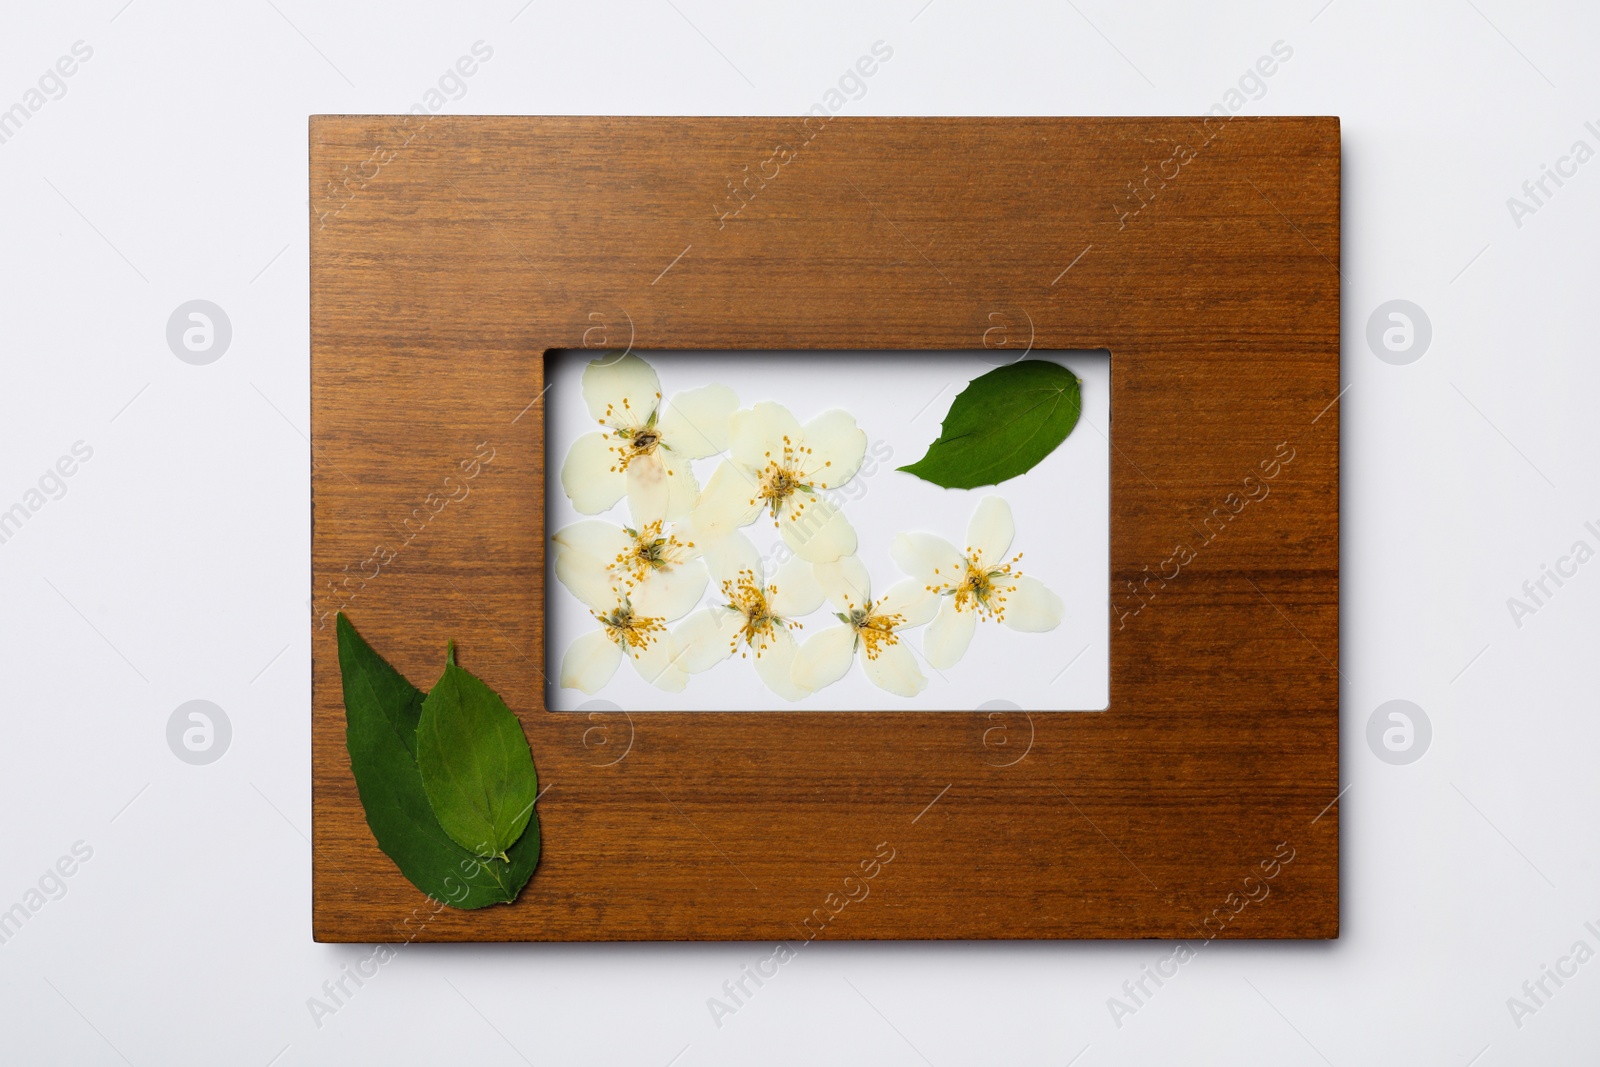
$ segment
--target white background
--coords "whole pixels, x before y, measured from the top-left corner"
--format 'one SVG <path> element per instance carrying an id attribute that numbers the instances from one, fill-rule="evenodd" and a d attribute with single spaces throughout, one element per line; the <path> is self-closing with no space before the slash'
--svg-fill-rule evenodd
<path id="1" fill-rule="evenodd" d="M 968 490 L 946 489 L 894 469 L 922 458 L 956 395 L 973 379 L 1017 358 L 1013 352 L 980 350 L 966 353 L 808 353 L 791 360 L 782 353 L 637 353 L 657 370 L 666 407 L 678 392 L 719 382 L 734 389 L 743 409 L 765 400 L 783 403 L 802 424 L 828 410 L 846 409 L 868 437 L 868 463 L 833 495 L 858 535 L 857 555 L 868 570 L 876 598 L 905 577 L 890 557 L 890 543 L 899 532 L 927 532 L 964 547 L 970 513 L 985 496 L 996 495 L 1010 503 L 1018 534 L 1007 556 L 1024 553 L 1016 569 L 1040 580 L 1065 602 L 1062 623 L 1052 632 L 1027 634 L 981 621 L 965 657 L 950 669 L 934 670 L 921 655 L 925 627 L 906 631 L 928 685 L 915 699 L 896 696 L 874 686 L 857 665 L 838 682 L 792 704 L 768 690 L 750 662 L 736 656 L 691 679 L 682 693 L 667 693 L 645 681 L 626 663 L 595 696 L 629 710 L 972 710 L 994 700 L 1027 710 L 1103 710 L 1109 695 L 1109 359 L 1102 353 L 1032 353 L 1071 368 L 1082 382 L 1083 412 L 1073 433 L 1032 471 L 999 485 Z M 548 358 L 547 429 L 553 475 L 574 439 L 596 428 L 581 395 L 581 374 L 594 353 L 570 352 Z M 547 663 L 558 668 L 569 643 L 597 626 L 589 610 L 554 579 L 554 553 L 550 557 Z M 741 529 L 773 571 L 791 557 L 768 515 Z M 553 476 L 546 503 L 550 533 L 582 519 Z M 552 710 L 580 709 L 590 697 L 552 682 L 546 700 Z M 800 643 L 837 622 L 825 604 L 792 633 Z M 728 453 L 693 463 L 702 488 Z M 616 525 L 632 525 L 626 499 L 600 517 Z M 714 580 L 701 600 L 703 605 L 727 602 Z"/>
<path id="2" fill-rule="evenodd" d="M 95 455 L 0 553 L 5 738 L 0 747 L 0 905 L 10 906 L 79 839 L 94 855 L 0 952 L 0 1059 L 31 1064 L 599 1063 L 1168 1064 L 1591 1064 L 1600 1058 L 1600 961 L 1591 961 L 1518 1027 L 1506 1003 L 1600 919 L 1595 632 L 1600 566 L 1592 561 L 1518 628 L 1505 603 L 1597 521 L 1594 324 L 1600 161 L 1590 162 L 1517 226 L 1505 203 L 1600 119 L 1600 11 L 1576 2 L 1346 0 L 1233 4 L 822 2 L 775 12 L 715 1 L 360 5 L 285 1 L 8 4 L 0 37 L 0 103 L 10 106 L 78 39 L 95 55 L 0 151 L 4 252 L 0 256 L 0 506 L 10 506 L 78 439 Z M 1241 114 L 1339 114 L 1344 132 L 1343 937 L 1334 944 L 1214 944 L 1118 1028 L 1106 1001 L 1169 950 L 1161 944 L 814 945 L 719 1029 L 705 1001 L 770 949 L 755 945 L 407 948 L 319 1028 L 306 1002 L 364 950 L 310 943 L 306 115 L 404 111 L 480 38 L 495 49 L 450 112 L 799 114 L 880 38 L 895 50 L 846 114 L 1197 114 L 1217 103 L 1279 39 L 1294 50 Z M 196 296 L 221 304 L 235 327 L 232 348 L 210 367 L 180 363 L 164 341 L 167 316 Z M 193 697 L 216 701 L 234 724 L 231 750 L 209 767 L 181 763 L 164 741 L 168 715 Z M 1432 347 L 1409 366 L 1380 362 L 1364 340 L 1368 315 L 1392 298 L 1415 301 L 1433 323 Z M 1432 747 L 1409 766 L 1381 762 L 1364 739 L 1368 716 L 1395 697 L 1416 701 L 1433 722 Z M 920 232 L 911 236 L 932 261 L 959 252 Z"/>

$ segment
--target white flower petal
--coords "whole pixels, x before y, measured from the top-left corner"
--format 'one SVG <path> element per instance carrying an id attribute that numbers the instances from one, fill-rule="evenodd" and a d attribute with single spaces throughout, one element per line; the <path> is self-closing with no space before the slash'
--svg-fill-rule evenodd
<path id="1" fill-rule="evenodd" d="M 934 618 L 943 598 L 927 590 L 925 585 L 917 579 L 909 578 L 897 583 L 889 588 L 874 608 L 874 612 L 900 616 L 902 620 L 895 628 L 904 629 L 922 626 Z"/>
<path id="2" fill-rule="evenodd" d="M 691 513 L 700 496 L 700 488 L 690 462 L 685 456 L 672 452 L 664 452 L 659 455 L 666 474 L 667 489 L 666 518 L 684 519 Z"/>
<path id="3" fill-rule="evenodd" d="M 986 496 L 979 503 L 970 521 L 967 535 L 969 552 L 980 566 L 994 567 L 1004 562 L 1015 535 L 1015 526 L 1010 506 L 1002 497 Z"/>
<path id="4" fill-rule="evenodd" d="M 672 634 L 674 664 L 690 674 L 707 670 L 726 659 L 732 654 L 743 615 L 723 608 L 711 608 L 691 614 Z"/>
<path id="5" fill-rule="evenodd" d="M 837 681 L 849 671 L 854 655 L 855 631 L 849 626 L 834 626 L 823 630 L 810 638 L 801 645 L 796 653 L 791 673 L 793 684 L 808 692 L 813 692 Z"/>
<path id="6" fill-rule="evenodd" d="M 644 582 L 634 587 L 631 593 L 631 600 L 636 610 L 643 615 L 662 619 L 668 622 L 675 621 L 690 612 L 699 603 L 707 588 L 709 577 L 703 563 L 696 560 L 649 572 Z"/>
<path id="7" fill-rule="evenodd" d="M 937 615 L 928 627 L 923 637 L 923 652 L 930 666 L 936 669 L 943 670 L 953 667 L 967 651 L 976 627 L 977 615 L 975 611 L 957 611 L 954 597 L 941 597 L 942 604 Z"/>
<path id="8" fill-rule="evenodd" d="M 565 688 L 575 688 L 592 695 L 611 680 L 621 659 L 621 649 L 608 638 L 604 630 L 595 630 L 581 636 L 570 645 L 563 658 L 560 677 L 560 685 Z"/>
<path id="9" fill-rule="evenodd" d="M 717 467 L 708 481 L 692 513 L 692 521 L 697 541 L 710 546 L 738 528 L 753 522 L 761 510 L 757 486 L 749 475 L 733 463 L 725 461 Z"/>
<path id="10" fill-rule="evenodd" d="M 704 458 L 725 450 L 729 440 L 729 419 L 739 404 L 733 390 L 723 385 L 711 385 L 675 394 L 670 400 L 658 424 L 665 444 L 674 452 L 689 459 Z"/>
<path id="11" fill-rule="evenodd" d="M 857 556 L 847 556 L 829 563 L 816 565 L 813 569 L 815 579 L 833 609 L 846 614 L 859 609 L 865 609 L 871 602 L 871 583 L 866 567 Z"/>
<path id="12" fill-rule="evenodd" d="M 796 683 L 791 675 L 797 652 L 797 646 L 789 630 L 781 627 L 775 630 L 771 638 L 755 657 L 755 668 L 758 675 L 773 692 L 787 700 L 794 701 L 809 695 L 809 690 Z"/>
<path id="13" fill-rule="evenodd" d="M 814 574 L 814 566 L 801 559 L 793 559 L 779 569 L 774 579 L 776 590 L 769 599 L 769 607 L 773 614 L 785 619 L 797 619 L 813 613 L 821 606 L 825 598 L 823 591 Z"/>
<path id="14" fill-rule="evenodd" d="M 813 563 L 826 563 L 854 553 L 859 543 L 854 529 L 841 511 L 820 496 L 798 492 L 789 498 L 789 503 L 780 512 L 778 523 L 784 542 L 803 559 Z"/>
<path id="15" fill-rule="evenodd" d="M 604 562 L 586 553 L 569 551 L 558 546 L 554 559 L 557 579 L 590 610 L 603 614 L 612 611 L 622 599 L 613 584 L 612 577 Z"/>
<path id="16" fill-rule="evenodd" d="M 1021 576 L 1010 581 L 1014 588 L 1006 596 L 1004 604 L 1004 624 L 1014 630 L 1025 632 L 1042 632 L 1053 630 L 1061 621 L 1064 609 L 1061 599 L 1036 579 L 1029 576 Z"/>
<path id="17" fill-rule="evenodd" d="M 697 539 L 690 521 L 686 518 L 666 528 L 664 533 L 675 538 L 679 546 L 679 558 L 684 561 L 703 558 L 704 553 L 703 548 Z"/>
<path id="18" fill-rule="evenodd" d="M 713 580 L 717 583 L 716 594 L 722 596 L 722 582 L 737 583 L 743 571 L 749 571 L 759 582 L 763 573 L 763 566 L 761 556 L 749 538 L 741 532 L 735 531 L 713 543 L 706 551 L 705 558 Z"/>
<path id="19" fill-rule="evenodd" d="M 645 425 L 660 402 L 660 385 L 656 372 L 649 364 L 633 354 L 607 353 L 586 365 L 582 377 L 582 391 L 592 418 L 611 426 L 632 428 Z"/>
<path id="20" fill-rule="evenodd" d="M 653 684 L 664 691 L 676 693 L 682 691 L 688 685 L 689 675 L 674 665 L 669 664 L 669 668 L 655 678 Z"/>
<path id="21" fill-rule="evenodd" d="M 688 675 L 674 660 L 674 650 L 670 640 L 656 639 L 644 648 L 629 648 L 628 657 L 641 678 L 653 685 L 666 691 L 674 692 L 681 691 L 687 683 Z"/>
<path id="22" fill-rule="evenodd" d="M 730 419 L 729 450 L 734 461 L 751 470 L 761 470 L 771 460 L 782 458 L 786 444 L 792 451 L 803 445 L 803 429 L 787 408 L 775 402 L 763 401 L 750 408 L 734 412 Z"/>
<path id="23" fill-rule="evenodd" d="M 896 536 L 891 543 L 891 557 L 903 572 L 937 589 L 958 584 L 965 578 L 966 564 L 964 555 L 945 539 L 927 533 L 903 533 Z"/>
<path id="24" fill-rule="evenodd" d="M 808 450 L 802 464 L 804 472 L 812 478 L 809 484 L 819 488 L 835 488 L 850 480 L 858 471 L 863 460 L 867 444 L 866 434 L 858 428 L 854 418 L 843 410 L 831 410 L 813 419 L 804 426 L 804 443 Z"/>
<path id="25" fill-rule="evenodd" d="M 595 432 L 582 435 L 571 446 L 563 464 L 560 477 L 563 489 L 576 510 L 584 514 L 598 514 L 607 510 L 619 501 L 626 490 L 625 475 L 617 469 L 618 454 L 612 443 L 618 439 L 602 433 Z"/>
<path id="26" fill-rule="evenodd" d="M 615 563 L 619 555 L 631 554 L 634 547 L 633 539 L 619 526 L 602 520 L 590 519 L 572 524 L 558 531 L 552 536 L 552 540 L 558 547 L 558 553 L 563 552 L 589 557 L 608 568 Z"/>
<path id="27" fill-rule="evenodd" d="M 636 521 L 646 521 L 641 516 L 666 516 L 671 504 L 668 474 L 659 451 L 633 457 L 628 466 L 625 476 L 626 491 L 630 510 Z"/>
<path id="28" fill-rule="evenodd" d="M 870 681 L 892 694 L 912 698 L 927 688 L 927 680 L 918 666 L 914 655 L 903 639 L 893 644 L 881 644 L 875 657 L 869 658 L 863 652 L 862 659 L 864 672 Z"/>
<path id="29" fill-rule="evenodd" d="M 623 475 L 629 507 L 630 525 L 637 530 L 641 530 L 655 522 L 667 522 L 667 513 L 670 502 L 670 483 L 664 493 L 655 482 L 654 475 L 646 476 L 641 472 L 638 476 L 638 482 L 634 483 L 634 469 L 639 466 L 639 461 L 629 463 L 629 471 Z M 658 462 L 652 456 L 651 463 Z"/>

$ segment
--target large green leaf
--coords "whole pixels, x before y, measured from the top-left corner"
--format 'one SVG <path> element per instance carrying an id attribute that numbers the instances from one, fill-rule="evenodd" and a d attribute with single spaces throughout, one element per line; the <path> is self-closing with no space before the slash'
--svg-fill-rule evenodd
<path id="1" fill-rule="evenodd" d="M 452 644 L 443 674 L 425 699 L 417 731 L 417 763 L 432 810 L 449 837 L 479 857 L 505 857 L 506 850 L 520 837 L 530 818 L 539 787 L 527 739 L 515 715 L 487 685 L 455 664 Z"/>
<path id="2" fill-rule="evenodd" d="M 1077 424 L 1081 411 L 1081 382 L 1069 369 L 1048 360 L 1025 360 L 995 369 L 975 379 L 955 398 L 942 424 L 940 436 L 918 462 L 898 468 L 945 488 L 968 488 L 996 484 L 1028 472 L 1059 446 Z"/>
<path id="3" fill-rule="evenodd" d="M 341 612 L 336 624 L 347 721 L 347 744 L 360 797 L 370 827 L 381 849 L 393 860 L 409 881 L 428 896 L 459 908 L 471 909 L 514 900 L 537 866 L 541 847 L 537 817 L 532 818 L 522 836 L 506 852 L 506 859 L 481 859 L 449 838 L 431 809 L 414 753 L 425 696 L 371 648 Z"/>

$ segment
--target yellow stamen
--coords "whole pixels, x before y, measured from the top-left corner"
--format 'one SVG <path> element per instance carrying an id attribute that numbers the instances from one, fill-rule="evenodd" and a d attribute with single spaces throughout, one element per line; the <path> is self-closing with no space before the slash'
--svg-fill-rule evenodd
<path id="1" fill-rule="evenodd" d="M 775 584 L 763 585 L 752 569 L 744 568 L 735 578 L 722 581 L 723 594 L 728 598 L 727 607 L 743 616 L 744 621 L 730 641 L 730 648 L 737 651 L 740 640 L 759 657 L 773 641 L 779 628 L 797 629 L 803 626 L 799 622 L 782 618 L 772 613 L 769 603 L 778 591 Z"/>
<path id="2" fill-rule="evenodd" d="M 883 603 L 881 599 L 877 605 L 878 611 L 871 608 L 858 608 L 851 611 L 846 621 L 855 631 L 858 642 L 864 646 L 867 660 L 875 660 L 883 649 L 898 644 L 899 639 L 895 631 L 905 623 L 904 615 L 897 613 L 885 613 L 881 609 Z"/>
<path id="3" fill-rule="evenodd" d="M 612 441 L 608 442 L 608 446 L 618 459 L 610 469 L 617 473 L 626 472 L 633 461 L 654 454 L 658 448 L 665 448 L 657 424 L 660 396 L 659 391 L 649 411 L 642 419 L 632 408 L 628 398 L 623 398 L 621 411 L 617 411 L 614 404 L 607 404 L 605 416 L 597 421 L 611 430 Z"/>
<path id="4" fill-rule="evenodd" d="M 637 657 L 653 643 L 667 632 L 662 618 L 636 615 L 629 601 L 625 600 L 623 604 L 608 614 L 592 613 L 604 628 L 608 638 L 624 650 Z"/>
<path id="5" fill-rule="evenodd" d="M 983 563 L 978 554 L 969 546 L 966 551 L 965 572 L 959 579 L 944 586 L 929 586 L 930 591 L 953 596 L 957 611 L 974 610 L 982 618 L 1004 622 L 1007 596 L 1017 589 L 1015 579 L 1022 576 L 1021 571 L 1013 569 L 1023 556 L 1019 553 L 1006 563 L 993 566 Z"/>
<path id="6" fill-rule="evenodd" d="M 680 540 L 675 533 L 662 534 L 663 521 L 657 520 L 643 526 L 638 531 L 626 530 L 634 543 L 617 555 L 611 566 L 612 570 L 620 574 L 630 587 L 645 581 L 651 573 L 679 565 L 687 560 L 689 550 L 694 548 L 694 542 Z"/>
<path id="7" fill-rule="evenodd" d="M 769 510 L 776 525 L 786 506 L 790 521 L 797 521 L 817 489 L 829 487 L 826 481 L 817 476 L 832 464 L 825 460 L 820 467 L 814 466 L 813 448 L 795 442 L 785 434 L 777 457 L 769 450 L 764 453 L 765 465 L 754 472 L 759 482 L 757 494 L 750 502 Z"/>

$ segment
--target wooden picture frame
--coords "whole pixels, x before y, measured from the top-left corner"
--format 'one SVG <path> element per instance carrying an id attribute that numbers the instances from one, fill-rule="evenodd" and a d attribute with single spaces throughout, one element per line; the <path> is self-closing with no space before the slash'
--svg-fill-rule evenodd
<path id="1" fill-rule="evenodd" d="M 1057 119 L 471 118 L 315 116 L 310 125 L 311 303 L 313 926 L 318 941 L 1044 938 L 1329 938 L 1338 936 L 1340 138 L 1337 118 Z M 1106 713 L 830 712 L 575 714 L 544 710 L 543 353 L 629 345 L 638 349 L 1110 349 L 1112 374 L 1111 701 Z M 446 642 L 519 713 L 541 775 L 542 863 L 517 902 L 464 913 L 429 902 L 378 848 L 365 821 L 347 756 L 333 613 L 342 609 L 400 671 L 426 688 L 440 672 Z"/>

